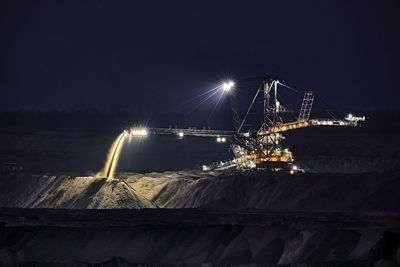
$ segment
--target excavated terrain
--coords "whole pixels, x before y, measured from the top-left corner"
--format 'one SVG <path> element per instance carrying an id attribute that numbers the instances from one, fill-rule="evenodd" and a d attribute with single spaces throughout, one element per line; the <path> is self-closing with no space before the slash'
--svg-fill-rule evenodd
<path id="1" fill-rule="evenodd" d="M 398 266 L 400 261 L 400 146 L 396 135 L 346 134 L 342 132 L 323 136 L 303 130 L 296 139 L 293 135 L 291 147 L 297 160 L 296 164 L 307 171 L 305 175 L 274 174 L 258 171 L 202 172 L 198 166 L 231 157 L 227 144 L 216 144 L 214 140 L 190 138 L 179 140 L 168 137 L 128 142 L 122 151 L 121 160 L 114 180 L 97 175 L 102 168 L 109 148 L 115 136 L 87 134 L 40 133 L 20 135 L 3 134 L 0 143 L 0 158 L 2 162 L 14 162 L 24 167 L 23 171 L 13 172 L 2 170 L 0 177 L 0 264 L 8 266 L 115 266 L 168 265 L 176 264 L 192 266 L 233 265 L 298 266 Z"/>

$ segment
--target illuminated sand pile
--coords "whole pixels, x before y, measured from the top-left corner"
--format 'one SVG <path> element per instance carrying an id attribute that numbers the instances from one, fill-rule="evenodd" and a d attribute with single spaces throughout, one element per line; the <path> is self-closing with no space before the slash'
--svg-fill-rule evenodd
<path id="1" fill-rule="evenodd" d="M 126 208 L 130 209 L 147 208 L 153 208 L 157 206 L 145 198 L 128 184 L 126 182 L 114 179 L 87 177 L 54 176 L 36 175 L 22 175 L 15 177 L 0 177 L 0 207 L 46 208 L 86 209 L 111 209 Z"/>

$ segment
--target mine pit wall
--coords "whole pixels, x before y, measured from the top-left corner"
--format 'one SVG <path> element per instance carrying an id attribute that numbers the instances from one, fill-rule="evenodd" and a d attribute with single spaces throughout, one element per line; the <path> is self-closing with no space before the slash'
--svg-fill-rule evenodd
<path id="1" fill-rule="evenodd" d="M 295 222 L 291 226 L 285 225 L 252 226 L 234 225 L 199 226 L 181 225 L 143 225 L 126 228 L 41 227 L 0 227 L 0 244 L 9 244 L 0 248 L 0 263 L 6 266 L 24 265 L 57 266 L 120 266 L 136 266 L 140 264 L 189 264 L 193 266 L 199 266 L 204 263 L 221 264 L 256 264 L 272 266 L 279 266 L 300 263 L 304 266 L 342 266 L 344 261 L 349 266 L 397 266 L 400 260 L 399 232 L 370 229 L 331 229 L 327 228 L 305 229 L 297 228 Z M 389 265 L 378 265 L 384 263 Z"/>

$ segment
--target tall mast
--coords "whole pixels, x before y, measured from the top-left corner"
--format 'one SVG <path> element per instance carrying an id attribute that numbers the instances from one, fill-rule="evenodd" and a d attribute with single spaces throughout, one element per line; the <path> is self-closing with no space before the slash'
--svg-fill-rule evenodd
<path id="1" fill-rule="evenodd" d="M 274 119 L 273 123 L 274 121 L 274 127 L 278 119 L 277 116 L 278 118 L 278 111 L 279 113 L 278 107 L 279 109 L 278 105 L 277 96 L 277 82 L 275 79 L 272 83 L 274 84 Z"/>
<path id="2" fill-rule="evenodd" d="M 270 88 L 267 80 L 265 78 L 264 83 L 264 113 L 263 130 L 266 131 L 267 129 L 267 121 L 268 115 L 270 108 Z"/>

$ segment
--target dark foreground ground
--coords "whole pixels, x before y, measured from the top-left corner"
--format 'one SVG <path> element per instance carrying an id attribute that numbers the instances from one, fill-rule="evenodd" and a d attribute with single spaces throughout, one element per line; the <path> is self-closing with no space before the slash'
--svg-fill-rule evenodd
<path id="1" fill-rule="evenodd" d="M 234 265 L 252 264 L 268 266 L 398 266 L 400 259 L 400 215 L 395 213 L 294 212 L 275 212 L 259 210 L 248 211 L 243 210 L 164 209 L 114 210 L 15 209 L 0 209 L 0 261 L 5 266 L 123 266 L 184 264 L 190 266 Z"/>

